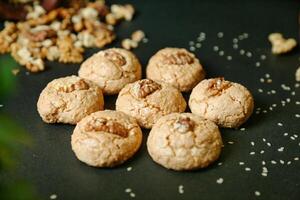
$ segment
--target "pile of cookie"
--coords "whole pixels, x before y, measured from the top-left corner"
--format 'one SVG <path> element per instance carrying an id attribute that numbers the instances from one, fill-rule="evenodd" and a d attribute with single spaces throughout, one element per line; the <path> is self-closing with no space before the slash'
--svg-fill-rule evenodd
<path id="1" fill-rule="evenodd" d="M 69 76 L 52 80 L 41 93 L 37 104 L 38 112 L 45 123 L 58 123 L 77 124 L 71 137 L 71 146 L 77 158 L 88 165 L 98 167 L 111 167 L 121 164 L 133 156 L 141 146 L 143 134 L 141 128 L 151 129 L 147 141 L 147 148 L 150 155 L 155 162 L 169 169 L 178 170 L 192 170 L 206 167 L 218 159 L 222 148 L 222 138 L 218 127 L 237 128 L 247 120 L 252 113 L 254 105 L 253 98 L 250 92 L 242 85 L 219 78 L 205 79 L 205 72 L 199 61 L 193 53 L 181 48 L 165 48 L 157 52 L 149 61 L 146 71 L 146 79 L 142 79 L 141 64 L 135 55 L 128 50 L 117 48 L 111 48 L 95 54 L 82 63 L 77 76 Z M 103 95 L 112 95 L 118 94 L 116 102 L 116 111 L 105 110 Z M 181 92 L 188 92 L 192 90 L 188 103 L 192 113 L 184 113 L 187 104 Z"/>

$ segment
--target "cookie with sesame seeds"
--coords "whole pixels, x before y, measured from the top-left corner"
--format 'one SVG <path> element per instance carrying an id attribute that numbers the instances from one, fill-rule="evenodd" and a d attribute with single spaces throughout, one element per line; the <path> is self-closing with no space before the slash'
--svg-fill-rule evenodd
<path id="1" fill-rule="evenodd" d="M 71 138 L 71 146 L 77 158 L 88 165 L 96 167 L 113 167 L 121 164 L 130 158 L 136 153 L 140 146 L 142 141 L 142 132 L 135 119 L 122 112 L 108 110 L 93 113 L 80 121 L 75 128 Z"/>
<path id="2" fill-rule="evenodd" d="M 89 58 L 83 62 L 78 72 L 79 76 L 88 80 L 95 82 L 102 89 L 104 94 L 110 95 L 119 93 L 119 92 L 126 84 L 134 82 L 141 79 L 141 65 L 139 61 L 135 55 L 131 52 L 127 50 L 119 48 L 112 48 L 100 51 Z"/>
<path id="3" fill-rule="evenodd" d="M 68 76 L 66 77 L 60 78 L 52 80 L 43 90 L 40 95 L 37 104 L 37 109 L 43 121 L 47 123 L 60 123 L 75 124 L 88 115 L 92 113 L 103 109 L 104 105 L 104 101 L 102 92 L 100 87 L 95 84 L 94 83 L 76 76 Z"/>
<path id="4" fill-rule="evenodd" d="M 160 118 L 155 124 L 149 134 L 147 141 L 147 146 L 148 152 L 154 161 L 166 168 L 180 171 L 183 170 L 191 170 L 205 168 L 217 160 L 221 152 L 222 144 L 223 146 L 221 135 L 217 125 L 211 121 L 191 113 L 173 113 Z"/>
<path id="5" fill-rule="evenodd" d="M 201 81 L 192 91 L 189 101 L 189 106 L 192 112 L 193 113 L 213 121 L 218 125 L 222 127 L 231 128 L 236 128 L 243 124 L 249 118 L 253 111 L 254 105 L 254 101 L 252 96 L 248 89 L 240 84 L 224 80 L 224 78 L 213 78 Z"/>
<path id="6" fill-rule="evenodd" d="M 154 123 L 161 117 L 170 113 L 177 112 L 183 112 L 186 108 L 186 103 L 180 91 L 174 87 L 170 85 L 164 83 L 160 83 L 149 79 L 143 79 L 127 85 L 121 90 L 116 101 L 116 110 L 121 111 L 135 118 L 138 122 L 141 127 L 147 128 L 151 128 Z"/>
<path id="7" fill-rule="evenodd" d="M 178 89 L 183 92 L 187 92 L 191 90 L 195 85 L 205 77 L 205 72 L 202 66 L 199 61 L 194 54 L 182 48 L 165 48 L 160 50 L 150 59 L 146 70 L 147 78 L 157 81 L 164 82 L 170 84 Z"/>

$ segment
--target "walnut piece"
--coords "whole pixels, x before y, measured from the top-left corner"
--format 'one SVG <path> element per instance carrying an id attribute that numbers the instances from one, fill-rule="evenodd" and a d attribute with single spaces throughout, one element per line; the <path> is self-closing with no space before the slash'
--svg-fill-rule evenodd
<path id="1" fill-rule="evenodd" d="M 157 83 L 152 80 L 148 79 L 144 79 L 136 83 L 134 87 L 133 86 L 134 91 L 133 91 L 135 96 L 137 96 L 139 98 L 144 98 L 149 95 L 155 92 L 156 91 L 161 89 L 161 85 Z"/>
<path id="2" fill-rule="evenodd" d="M 122 66 L 126 64 L 126 59 L 119 53 L 113 50 L 108 50 L 106 51 L 105 51 L 104 55 L 107 59 L 113 63 L 118 66 Z"/>
<path id="3" fill-rule="evenodd" d="M 187 53 L 179 51 L 179 52 L 174 53 L 165 55 L 163 56 L 162 63 L 166 65 L 179 65 L 192 64 L 194 62 L 194 58 L 187 54 Z"/>
<path id="4" fill-rule="evenodd" d="M 209 89 L 214 91 L 221 92 L 229 88 L 230 86 L 231 88 L 231 83 L 223 80 L 225 79 L 222 77 L 219 78 L 216 78 L 212 80 L 209 84 Z"/>
<path id="5" fill-rule="evenodd" d="M 59 92 L 70 93 L 76 90 L 76 91 L 81 90 L 87 90 L 89 89 L 89 85 L 84 80 L 80 79 L 80 80 L 74 83 L 64 85 L 60 85 L 60 84 L 55 86 L 55 89 Z"/>
<path id="6" fill-rule="evenodd" d="M 287 39 L 284 38 L 282 34 L 278 33 L 271 33 L 268 38 L 272 45 L 272 53 L 275 54 L 283 54 L 289 52 L 295 47 L 296 47 L 297 43 L 295 39 L 291 38 Z"/>
<path id="7" fill-rule="evenodd" d="M 179 119 L 174 123 L 174 129 L 181 133 L 185 133 L 189 131 L 193 131 L 195 124 L 194 120 L 193 122 L 189 117 L 183 117 Z"/>
<path id="8" fill-rule="evenodd" d="M 128 130 L 121 124 L 117 122 L 113 121 L 109 121 L 105 119 L 94 119 L 87 123 L 85 127 L 85 131 L 89 132 L 94 131 L 101 131 L 106 132 L 117 135 L 124 138 L 128 137 Z"/>

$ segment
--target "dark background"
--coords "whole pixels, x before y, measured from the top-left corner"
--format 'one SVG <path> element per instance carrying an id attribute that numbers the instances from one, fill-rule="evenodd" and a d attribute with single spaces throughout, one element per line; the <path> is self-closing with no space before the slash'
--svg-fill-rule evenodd
<path id="1" fill-rule="evenodd" d="M 300 162 L 293 159 L 300 156 L 300 139 L 291 140 L 290 135 L 299 134 L 300 128 L 299 124 L 300 118 L 296 118 L 295 114 L 300 114 L 300 106 L 294 103 L 300 100 L 299 88 L 294 89 L 295 79 L 294 74 L 300 63 L 298 49 L 284 56 L 275 56 L 270 53 L 270 45 L 267 39 L 268 34 L 272 32 L 281 32 L 287 37 L 298 38 L 298 22 L 299 0 L 264 1 L 260 0 L 242 1 L 193 0 L 188 1 L 170 0 L 143 0 L 139 1 L 108 1 L 108 3 L 132 3 L 138 12 L 132 22 L 122 22 L 116 29 L 119 40 L 108 47 L 120 46 L 120 38 L 129 37 L 132 32 L 138 29 L 144 30 L 150 41 L 134 50 L 144 67 L 151 56 L 160 49 L 168 46 L 189 48 L 189 41 L 194 41 L 200 32 L 206 32 L 206 40 L 202 42 L 202 47 L 194 51 L 207 72 L 207 77 L 224 76 L 226 79 L 244 84 L 253 93 L 256 108 L 269 111 L 264 114 L 253 114 L 249 121 L 242 126 L 247 130 L 221 129 L 225 146 L 219 160 L 207 169 L 190 172 L 176 172 L 165 169 L 155 164 L 147 154 L 145 142 L 149 131 L 144 131 L 144 142 L 142 148 L 133 159 L 114 169 L 100 169 L 89 167 L 78 161 L 71 150 L 70 136 L 74 127 L 69 125 L 49 125 L 42 122 L 36 110 L 36 104 L 39 94 L 48 82 L 55 78 L 77 73 L 79 65 L 64 65 L 53 62 L 47 64 L 48 70 L 39 74 L 26 74 L 24 69 L 18 76 L 18 87 L 16 93 L 4 101 L 2 111 L 11 115 L 32 135 L 35 145 L 31 148 L 24 150 L 18 173 L 33 183 L 37 191 L 46 200 L 52 194 L 57 194 L 59 199 L 130 199 L 130 195 L 123 190 L 130 187 L 136 195 L 135 199 L 300 199 L 300 193 Z M 232 39 L 243 33 L 249 33 L 249 38 L 239 42 L 239 50 L 232 49 Z M 116 96 L 105 98 L 105 109 L 114 109 Z M 280 88 L 281 84 L 289 85 L 296 93 L 295 97 Z M 267 73 L 271 75 L 272 83 L 268 84 L 258 81 Z M 268 177 L 261 176 L 263 159 L 267 164 Z M 240 49 L 253 52 L 251 58 L 239 54 Z M 220 56 L 212 48 L 216 45 L 225 52 L 225 56 Z M 282 107 L 280 101 L 290 97 L 291 102 Z M 178 194 L 178 185 L 184 185 L 184 194 Z M 225 180 L 222 184 L 217 184 L 216 180 L 221 177 Z M 273 145 L 269 148 L 262 139 L 264 138 Z M 218 32 L 224 32 L 224 38 L 217 38 Z M 268 95 L 268 90 L 276 90 L 276 94 Z M 272 104 L 277 104 L 273 111 L 268 110 Z M 284 152 L 278 152 L 277 148 L 284 146 Z M 258 61 L 262 64 L 258 69 L 254 64 Z M 259 60 L 262 54 L 266 55 L 266 60 Z M 254 191 L 259 191 L 262 196 L 255 196 Z M 252 171 L 246 172 L 244 167 L 250 167 Z M 86 56 L 90 55 L 97 50 L 90 50 Z M 231 55 L 233 59 L 228 61 L 226 55 Z M 277 161 L 276 165 L 270 164 L 271 160 Z M 245 162 L 245 166 L 240 166 L 238 162 Z M 265 92 L 259 93 L 258 88 L 262 88 Z M 282 127 L 277 126 L 278 122 L 284 123 Z M 127 167 L 132 167 L 132 171 L 126 171 Z M 286 131 L 290 136 L 282 136 Z M 251 146 L 250 141 L 255 142 L 255 146 Z M 227 141 L 234 141 L 231 146 Z M 256 155 L 249 155 L 254 150 Z M 265 154 L 259 154 L 262 149 Z M 280 158 L 285 164 L 280 164 Z M 290 160 L 290 165 L 286 164 Z"/>

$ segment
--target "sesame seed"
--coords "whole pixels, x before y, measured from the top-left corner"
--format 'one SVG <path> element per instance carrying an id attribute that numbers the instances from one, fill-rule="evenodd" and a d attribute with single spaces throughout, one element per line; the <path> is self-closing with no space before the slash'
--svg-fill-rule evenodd
<path id="1" fill-rule="evenodd" d="M 283 125 L 283 124 L 279 122 L 278 124 L 277 122 L 277 125 L 282 127 Z"/>
<path id="2" fill-rule="evenodd" d="M 295 103 L 296 105 L 300 105 L 300 101 L 296 101 Z"/>
<path id="3" fill-rule="evenodd" d="M 264 78 L 260 78 L 260 82 L 264 83 L 265 82 Z"/>
<path id="4" fill-rule="evenodd" d="M 267 82 L 268 83 L 272 83 L 272 79 L 267 79 L 266 83 Z"/>
<path id="5" fill-rule="evenodd" d="M 234 38 L 233 41 L 233 43 L 238 43 L 238 39 L 236 38 Z"/>
<path id="6" fill-rule="evenodd" d="M 290 87 L 285 85 L 286 84 L 281 84 L 281 88 L 284 90 L 289 91 L 292 89 Z"/>
<path id="7" fill-rule="evenodd" d="M 265 165 L 267 163 L 264 161 L 262 161 L 262 165 Z"/>
<path id="8" fill-rule="evenodd" d="M 255 152 L 251 152 L 248 154 L 252 155 L 255 155 Z"/>
<path id="9" fill-rule="evenodd" d="M 220 51 L 219 54 L 219 56 L 223 56 L 225 54 L 224 51 Z"/>
<path id="10" fill-rule="evenodd" d="M 127 171 L 131 171 L 132 169 L 132 167 L 127 167 Z"/>
<path id="11" fill-rule="evenodd" d="M 300 87 L 300 83 L 295 83 L 294 87 L 297 88 L 299 88 Z"/>
<path id="12" fill-rule="evenodd" d="M 239 165 L 244 165 L 246 163 L 243 162 L 239 162 Z"/>
<path id="13" fill-rule="evenodd" d="M 272 146 L 270 142 L 269 143 L 268 141 L 267 146 L 271 147 Z"/>
<path id="14" fill-rule="evenodd" d="M 256 191 L 254 192 L 255 196 L 260 196 L 262 194 L 258 191 Z"/>
<path id="15" fill-rule="evenodd" d="M 282 135 L 287 136 L 288 136 L 288 133 L 286 132 Z"/>
<path id="16" fill-rule="evenodd" d="M 228 144 L 234 144 L 234 142 L 232 141 L 228 141 Z"/>
<path id="17" fill-rule="evenodd" d="M 260 93 L 264 92 L 263 91 L 263 89 L 259 88 L 258 91 Z"/>
<path id="18" fill-rule="evenodd" d="M 194 41 L 189 41 L 189 45 L 192 46 L 194 45 Z"/>
<path id="19" fill-rule="evenodd" d="M 255 65 L 256 67 L 260 67 L 261 63 L 260 65 L 260 62 L 256 62 Z"/>
<path id="20" fill-rule="evenodd" d="M 51 196 L 50 194 L 50 199 L 53 199 L 51 200 L 57 199 L 57 195 L 56 194 L 52 194 Z"/>
<path id="21" fill-rule="evenodd" d="M 252 57 L 252 53 L 251 52 L 247 52 L 246 55 L 248 57 Z"/>
<path id="22" fill-rule="evenodd" d="M 125 191 L 127 193 L 129 193 L 133 190 L 130 188 L 126 188 Z"/>
<path id="23" fill-rule="evenodd" d="M 245 54 L 245 50 L 241 49 L 240 52 L 241 55 L 244 55 Z"/>
<path id="24" fill-rule="evenodd" d="M 244 38 L 248 38 L 249 36 L 249 34 L 247 33 L 243 33 Z"/>
<path id="25" fill-rule="evenodd" d="M 270 78 L 270 74 L 266 73 L 268 74 L 265 74 L 266 79 L 267 78 Z"/>
<path id="26" fill-rule="evenodd" d="M 266 151 L 262 150 L 261 149 L 260 154 L 264 154 L 264 152 Z"/>
<path id="27" fill-rule="evenodd" d="M 295 157 L 294 160 L 297 161 L 299 160 L 299 157 Z"/>
<path id="28" fill-rule="evenodd" d="M 261 60 L 265 60 L 266 59 L 266 55 L 261 55 L 260 58 Z"/>
<path id="29" fill-rule="evenodd" d="M 179 194 L 183 194 L 184 192 L 184 186 L 183 185 L 179 185 L 178 188 L 178 190 Z"/>
<path id="30" fill-rule="evenodd" d="M 271 90 L 272 95 L 273 94 L 276 94 L 276 91 L 275 90 Z"/>
<path id="31" fill-rule="evenodd" d="M 266 172 L 262 172 L 261 175 L 266 177 L 267 175 L 267 173 Z"/>
<path id="32" fill-rule="evenodd" d="M 142 41 L 144 43 L 148 43 L 149 39 L 148 41 L 148 38 L 143 38 Z"/>
<path id="33" fill-rule="evenodd" d="M 238 49 L 238 44 L 233 44 L 233 49 Z"/>
<path id="34" fill-rule="evenodd" d="M 4 106 L 5 105 L 0 104 L 0 108 Z"/>
<path id="35" fill-rule="evenodd" d="M 291 161 L 289 161 L 288 160 L 287 165 L 290 165 L 291 163 Z"/>
<path id="36" fill-rule="evenodd" d="M 280 147 L 279 149 L 278 147 L 278 152 L 283 152 L 284 151 L 284 147 Z"/>
<path id="37" fill-rule="evenodd" d="M 286 102 L 290 103 L 291 99 L 290 101 L 290 98 L 286 98 Z"/>
<path id="38" fill-rule="evenodd" d="M 240 128 L 240 131 L 245 131 L 247 129 L 244 128 Z"/>
<path id="39" fill-rule="evenodd" d="M 135 193 L 131 192 L 130 195 L 130 197 L 135 198 L 136 194 L 135 196 Z"/>
<path id="40" fill-rule="evenodd" d="M 295 96 L 296 93 L 294 92 L 296 91 L 292 91 L 291 94 L 293 96 Z"/>
<path id="41" fill-rule="evenodd" d="M 227 56 L 227 60 L 232 60 L 232 56 Z"/>
<path id="42" fill-rule="evenodd" d="M 245 171 L 251 171 L 251 168 L 247 167 L 246 166 Z"/>
<path id="43" fill-rule="evenodd" d="M 273 109 L 273 107 L 269 107 L 269 110 L 272 111 Z"/>
<path id="44" fill-rule="evenodd" d="M 276 104 L 272 104 L 273 107 L 276 107 L 278 105 Z"/>
<path id="45" fill-rule="evenodd" d="M 296 134 L 292 135 L 296 138 L 298 138 L 298 135 Z"/>
<path id="46" fill-rule="evenodd" d="M 291 136 L 290 138 L 291 140 L 295 140 L 295 137 Z"/>
<path id="47" fill-rule="evenodd" d="M 277 162 L 273 160 L 271 160 L 271 164 L 277 164 Z"/>
<path id="48" fill-rule="evenodd" d="M 244 36 L 243 35 L 239 35 L 238 38 L 239 40 L 243 40 L 244 38 Z"/>
<path id="49" fill-rule="evenodd" d="M 216 181 L 216 183 L 221 184 L 225 181 L 224 180 L 223 178 L 218 178 Z"/>
<path id="50" fill-rule="evenodd" d="M 263 142 L 266 142 L 266 139 L 264 138 L 262 138 Z"/>
<path id="51" fill-rule="evenodd" d="M 201 48 L 202 44 L 201 46 L 201 43 L 196 43 L 195 47 L 196 45 L 196 48 Z"/>
<path id="52" fill-rule="evenodd" d="M 190 51 L 195 51 L 196 50 L 194 46 L 191 46 L 190 49 Z"/>
<path id="53" fill-rule="evenodd" d="M 297 118 L 300 118 L 300 114 L 295 114 L 296 119 Z"/>
<path id="54" fill-rule="evenodd" d="M 280 163 L 282 164 L 286 163 L 282 160 L 280 160 Z"/>
<path id="55" fill-rule="evenodd" d="M 219 161 L 218 166 L 220 166 L 224 163 L 220 162 Z"/>
<path id="56" fill-rule="evenodd" d="M 250 144 L 253 146 L 255 145 L 255 144 L 252 140 Z"/>
<path id="57" fill-rule="evenodd" d="M 217 37 L 219 38 L 223 38 L 224 34 L 223 32 L 219 32 L 218 34 L 217 32 Z"/>
<path id="58" fill-rule="evenodd" d="M 263 172 L 268 172 L 268 169 L 266 167 L 262 167 Z"/>
<path id="59" fill-rule="evenodd" d="M 213 49 L 214 51 L 218 51 L 219 49 L 219 47 L 218 46 L 214 46 Z"/>

